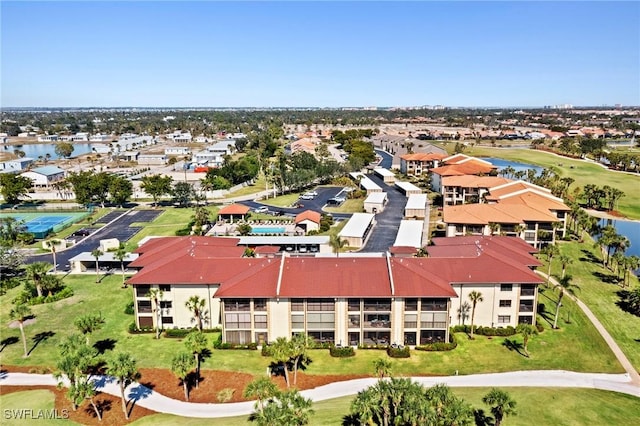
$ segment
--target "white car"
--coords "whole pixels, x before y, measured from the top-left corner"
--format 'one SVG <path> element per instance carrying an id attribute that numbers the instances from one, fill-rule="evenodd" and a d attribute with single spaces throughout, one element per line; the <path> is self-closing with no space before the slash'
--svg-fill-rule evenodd
<path id="1" fill-rule="evenodd" d="M 262 206 L 255 209 L 254 210 L 255 213 L 268 213 L 269 211 L 267 206 Z"/>

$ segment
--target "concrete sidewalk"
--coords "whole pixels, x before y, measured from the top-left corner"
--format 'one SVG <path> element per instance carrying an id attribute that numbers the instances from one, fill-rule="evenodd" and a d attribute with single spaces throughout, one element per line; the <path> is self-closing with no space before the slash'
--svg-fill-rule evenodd
<path id="1" fill-rule="evenodd" d="M 559 387 L 588 388 L 619 392 L 640 398 L 640 387 L 633 384 L 628 374 L 581 373 L 559 370 L 542 370 L 470 375 L 464 376 L 416 377 L 411 379 L 428 387 L 442 383 L 455 387 Z M 127 398 L 135 400 L 137 405 L 157 412 L 187 417 L 206 418 L 215 418 L 248 415 L 254 411 L 254 402 L 247 402 L 220 404 L 210 403 L 192 403 L 171 399 L 135 382 L 126 389 Z M 311 390 L 301 391 L 302 395 L 313 400 L 314 402 L 346 396 L 354 395 L 360 391 L 376 383 L 377 378 L 366 378 L 328 384 Z M 0 376 L 0 386 L 35 386 L 39 385 L 56 386 L 57 382 L 52 375 L 41 375 L 22 373 L 5 373 Z M 120 397 L 119 386 L 111 377 L 97 375 L 96 380 L 99 391 Z"/>

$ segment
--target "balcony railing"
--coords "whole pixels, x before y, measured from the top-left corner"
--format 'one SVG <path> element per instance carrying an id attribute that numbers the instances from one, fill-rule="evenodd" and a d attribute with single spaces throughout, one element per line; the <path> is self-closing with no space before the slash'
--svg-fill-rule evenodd
<path id="1" fill-rule="evenodd" d="M 391 326 L 391 321 L 377 320 L 373 320 L 371 321 L 364 321 L 364 324 L 363 322 L 365 328 L 390 328 Z"/>
<path id="2" fill-rule="evenodd" d="M 521 288 L 520 296 L 534 296 L 535 294 L 535 289 L 531 288 L 532 289 L 525 288 Z"/>
<path id="3" fill-rule="evenodd" d="M 519 311 L 522 312 L 533 312 L 533 305 L 529 305 L 521 304 L 519 307 Z"/>
<path id="4" fill-rule="evenodd" d="M 429 328 L 442 329 L 446 328 L 446 323 L 445 321 L 441 322 L 439 321 L 437 322 L 420 322 L 421 328 L 431 329 Z"/>

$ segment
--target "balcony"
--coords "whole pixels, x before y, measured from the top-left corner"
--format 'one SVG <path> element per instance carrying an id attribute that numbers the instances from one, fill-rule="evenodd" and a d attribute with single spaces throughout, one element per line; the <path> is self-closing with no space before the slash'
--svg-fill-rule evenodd
<path id="1" fill-rule="evenodd" d="M 520 296 L 528 296 L 530 297 L 535 296 L 535 288 L 526 288 L 522 287 L 520 292 Z"/>
<path id="2" fill-rule="evenodd" d="M 421 322 L 420 324 L 421 328 L 426 329 L 445 329 L 447 326 L 445 321 L 442 322 L 438 321 L 436 322 Z"/>
<path id="3" fill-rule="evenodd" d="M 533 312 L 533 305 L 531 304 L 520 304 L 519 307 L 519 311 L 522 312 Z"/>
<path id="4" fill-rule="evenodd" d="M 390 328 L 391 326 L 391 321 L 389 320 L 374 320 L 376 319 L 369 321 L 364 321 L 364 327 L 367 328 Z"/>

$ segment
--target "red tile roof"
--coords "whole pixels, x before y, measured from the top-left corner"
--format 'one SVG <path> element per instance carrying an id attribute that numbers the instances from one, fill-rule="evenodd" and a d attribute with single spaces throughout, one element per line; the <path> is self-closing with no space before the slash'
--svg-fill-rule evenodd
<path id="1" fill-rule="evenodd" d="M 401 159 L 408 161 L 426 161 L 441 160 L 447 156 L 445 154 L 433 153 L 413 153 L 409 154 L 405 154 L 400 156 Z"/>
<path id="2" fill-rule="evenodd" d="M 141 254 L 137 259 L 130 263 L 130 267 L 141 267 L 149 265 L 159 261 L 168 262 L 175 258 L 183 256 L 187 254 L 201 259 L 221 257 L 241 257 L 245 249 L 237 246 L 239 239 L 235 238 L 208 237 L 196 236 L 186 236 L 184 237 L 169 237 L 157 238 L 150 240 L 135 251 Z"/>
<path id="3" fill-rule="evenodd" d="M 418 250 L 414 247 L 410 246 L 394 246 L 389 249 L 390 254 L 409 254 L 414 255 L 416 254 Z"/>
<path id="4" fill-rule="evenodd" d="M 248 258 L 217 258 L 205 260 L 187 255 L 183 255 L 166 261 L 160 261 L 146 266 L 129 280 L 129 284 L 170 284 L 174 285 L 189 284 L 220 284 L 238 275 L 257 263 L 264 261 L 264 259 Z"/>
<path id="5" fill-rule="evenodd" d="M 320 224 L 321 214 L 317 212 L 311 210 L 307 210 L 302 212 L 295 217 L 295 223 L 297 224 L 305 220 L 308 220 L 315 223 Z"/>
<path id="6" fill-rule="evenodd" d="M 220 215 L 243 215 L 247 214 L 250 210 L 250 208 L 241 204 L 231 204 L 231 205 L 221 208 L 218 213 Z"/>
<path id="7" fill-rule="evenodd" d="M 531 254 L 539 251 L 520 238 L 505 236 L 461 236 L 463 237 L 434 238 L 432 241 L 434 245 L 426 247 L 430 258 L 452 258 L 456 257 L 469 258 L 476 257 L 485 252 L 494 254 L 497 256 L 505 256 L 515 261 L 519 264 L 529 267 L 536 267 L 541 265 L 540 261 Z"/>
<path id="8" fill-rule="evenodd" d="M 436 270 L 429 267 L 431 260 L 426 258 L 392 258 L 390 261 L 394 283 L 395 295 L 401 297 L 457 297 L 456 293 L 453 289 L 448 281 L 435 272 Z"/>
<path id="9" fill-rule="evenodd" d="M 496 166 L 489 165 L 484 162 L 476 161 L 475 159 L 457 164 L 446 165 L 431 169 L 431 172 L 443 176 L 466 175 L 471 175 L 488 174 L 497 168 Z"/>
<path id="10" fill-rule="evenodd" d="M 275 297 L 276 293 L 278 279 L 282 258 L 276 259 L 260 259 L 252 265 L 248 265 L 244 270 L 239 272 L 234 276 L 226 280 L 216 293 L 215 297 L 223 298 L 229 295 L 232 297 L 263 297 L 267 298 L 271 297 Z"/>

